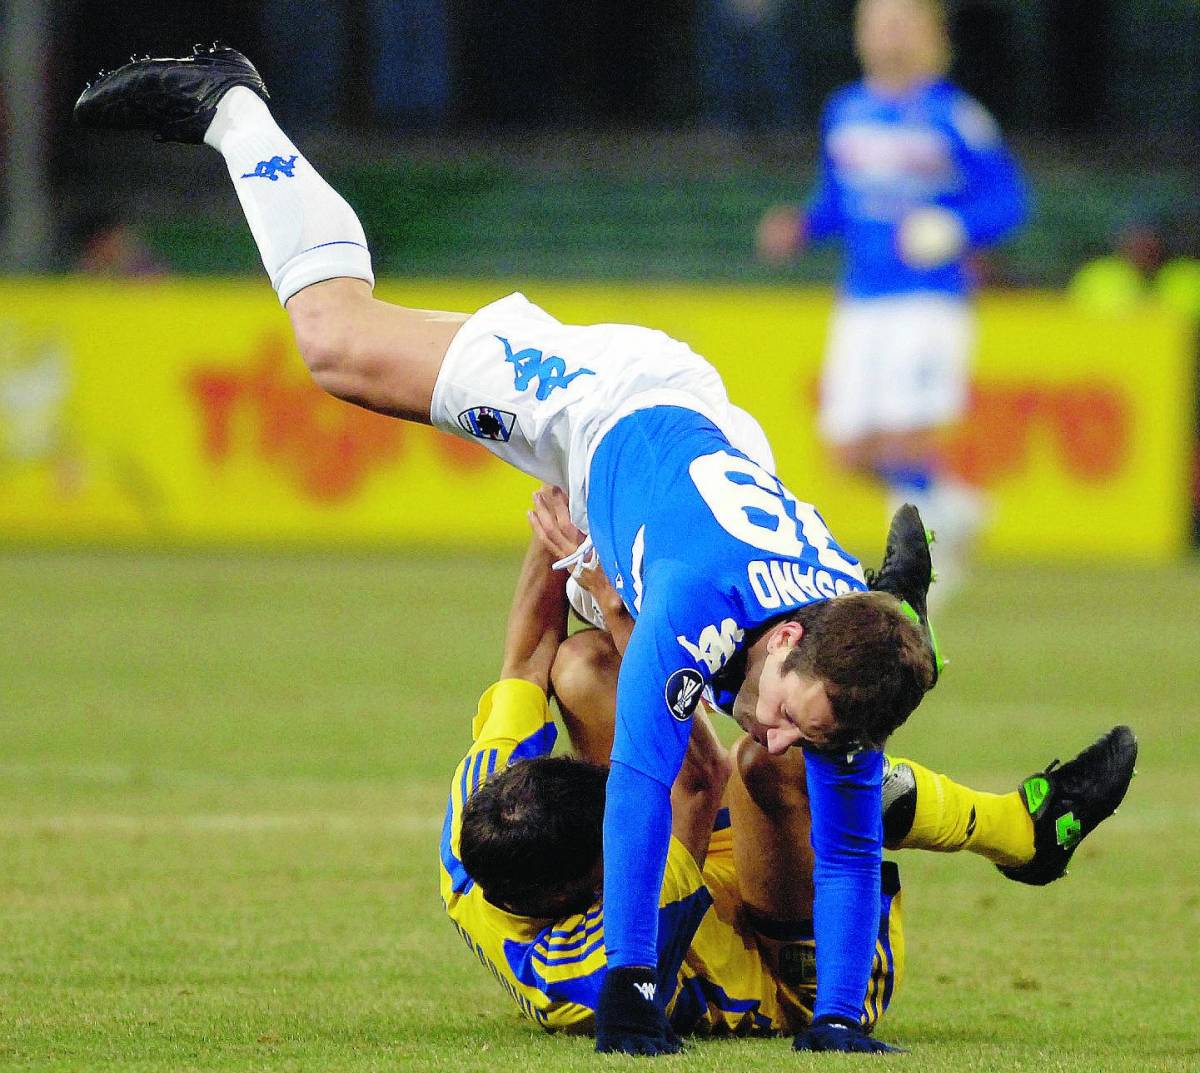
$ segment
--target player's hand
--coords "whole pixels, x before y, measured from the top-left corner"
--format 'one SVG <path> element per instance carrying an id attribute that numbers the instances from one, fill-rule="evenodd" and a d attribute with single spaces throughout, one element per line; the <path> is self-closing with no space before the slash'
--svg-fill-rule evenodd
<path id="1" fill-rule="evenodd" d="M 783 265 L 794 256 L 806 245 L 807 231 L 803 214 L 794 206 L 775 206 L 766 212 L 761 219 L 756 234 L 756 250 L 759 258 L 766 263 L 777 266 Z"/>
<path id="2" fill-rule="evenodd" d="M 658 1003 L 656 973 L 650 968 L 628 967 L 608 970 L 598 1000 L 595 1021 L 595 1051 L 602 1053 L 620 1053 L 649 1056 L 679 1053 L 683 1045 L 670 1026 L 663 1011 Z"/>
<path id="3" fill-rule="evenodd" d="M 544 485 L 533 494 L 534 508 L 527 513 L 531 527 L 546 551 L 557 560 L 571 556 L 583 543 L 587 537 L 571 520 L 567 496 L 562 489 L 551 485 Z"/>
<path id="4" fill-rule="evenodd" d="M 909 1053 L 906 1049 L 890 1045 L 867 1034 L 860 1026 L 843 1021 L 818 1019 L 807 1029 L 796 1036 L 793 1042 L 793 1048 L 798 1051 L 856 1053 Z"/>

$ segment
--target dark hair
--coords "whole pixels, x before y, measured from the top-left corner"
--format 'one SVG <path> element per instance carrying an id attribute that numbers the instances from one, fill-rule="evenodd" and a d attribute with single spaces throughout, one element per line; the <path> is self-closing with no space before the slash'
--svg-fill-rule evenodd
<path id="1" fill-rule="evenodd" d="M 882 592 L 858 592 L 804 607 L 788 618 L 805 626 L 803 639 L 787 654 L 781 670 L 823 680 L 839 730 L 829 747 L 838 750 L 857 747 L 880 748 L 893 731 L 904 723 L 933 683 L 933 655 L 919 627 L 905 615 L 897 598 Z"/>
<path id="2" fill-rule="evenodd" d="M 481 888 L 488 901 L 510 912 L 525 916 L 562 916 L 584 911 L 595 899 L 595 885 L 602 853 L 602 832 L 607 770 L 600 766 L 566 756 L 533 758 L 515 763 L 487 781 L 468 801 L 463 812 L 460 839 L 460 858 L 467 872 Z"/>

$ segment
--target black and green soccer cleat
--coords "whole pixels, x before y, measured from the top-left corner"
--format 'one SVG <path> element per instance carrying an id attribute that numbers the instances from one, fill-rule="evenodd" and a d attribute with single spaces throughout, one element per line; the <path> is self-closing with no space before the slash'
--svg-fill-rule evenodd
<path id="1" fill-rule="evenodd" d="M 256 68 L 242 53 L 216 42 L 211 46 L 195 46 L 191 55 L 180 58 L 133 57 L 130 62 L 110 72 L 103 72 L 85 88 L 74 107 L 74 120 L 83 127 L 120 130 L 144 130 L 152 132 L 155 140 L 200 144 L 214 116 L 221 97 L 235 86 L 245 86 L 266 100 L 268 92 Z"/>
<path id="2" fill-rule="evenodd" d="M 907 614 L 921 627 L 934 656 L 934 673 L 932 685 L 936 683 L 944 664 L 936 636 L 929 621 L 928 610 L 928 592 L 934 576 L 929 544 L 931 540 L 916 506 L 904 503 L 895 513 L 890 524 L 882 563 L 878 571 L 865 571 L 870 590 L 887 592 L 899 599 Z"/>
<path id="3" fill-rule="evenodd" d="M 1034 857 L 1028 864 L 1013 868 L 999 867 L 1008 878 L 1031 885 L 1045 885 L 1062 877 L 1073 854 L 1081 842 L 1104 820 L 1113 814 L 1123 799 L 1133 776 L 1138 748 L 1136 736 L 1128 726 L 1117 726 L 1066 764 L 1060 766 L 1056 758 L 1045 770 L 1028 777 L 1018 790 L 1032 818 L 1034 829 Z"/>

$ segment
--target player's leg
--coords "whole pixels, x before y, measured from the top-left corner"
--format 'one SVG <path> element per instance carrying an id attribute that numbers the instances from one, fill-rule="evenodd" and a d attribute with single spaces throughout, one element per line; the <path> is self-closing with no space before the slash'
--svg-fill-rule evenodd
<path id="1" fill-rule="evenodd" d="M 1034 847 L 1033 826 L 1030 815 L 1018 793 L 994 794 L 971 789 L 912 760 L 889 757 L 883 790 L 885 844 L 891 849 L 922 849 L 937 852 L 971 851 L 1001 866 L 1019 866 L 1032 859 Z"/>
<path id="2" fill-rule="evenodd" d="M 1137 740 L 1130 728 L 1118 725 L 1062 766 L 1056 761 L 1024 780 L 1016 792 L 1000 795 L 977 792 L 909 760 L 893 760 L 884 785 L 884 836 L 890 848 L 917 848 L 945 852 L 967 849 L 995 862 L 1006 877 L 1032 885 L 1044 885 L 1063 876 L 1072 856 L 1084 838 L 1117 810 L 1135 773 Z"/>
<path id="3" fill-rule="evenodd" d="M 551 672 L 551 690 L 557 701 L 575 753 L 583 759 L 607 766 L 613 746 L 617 687 L 620 658 L 608 632 L 593 629 L 579 632 L 566 639 L 559 647 Z"/>
<path id="4" fill-rule="evenodd" d="M 775 757 L 747 736 L 734 744 L 734 771 L 727 790 L 733 832 L 733 851 L 740 891 L 746 905 L 759 919 L 783 924 L 811 920 L 813 896 L 812 874 L 814 858 L 810 840 L 811 823 L 803 751 L 795 748 Z"/>
<path id="5" fill-rule="evenodd" d="M 301 354 L 320 385 L 337 396 L 382 413 L 428 423 L 434 387 L 446 351 L 466 316 L 407 309 L 379 302 L 371 296 L 374 277 L 364 231 L 352 208 L 320 175 L 276 123 L 265 101 L 266 91 L 257 72 L 245 57 L 233 50 L 214 46 L 176 60 L 135 60 L 86 88 L 75 108 L 76 120 L 87 127 L 152 130 L 161 140 L 208 144 L 222 154 L 273 287 L 291 316 Z"/>

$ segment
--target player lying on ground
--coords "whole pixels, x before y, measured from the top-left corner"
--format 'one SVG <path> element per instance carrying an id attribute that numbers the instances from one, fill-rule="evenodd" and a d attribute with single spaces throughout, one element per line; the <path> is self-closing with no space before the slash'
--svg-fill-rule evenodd
<path id="1" fill-rule="evenodd" d="M 261 78 L 244 56 L 216 46 L 180 60 L 135 60 L 86 88 L 74 111 L 81 125 L 153 131 L 162 141 L 205 142 L 222 153 L 273 285 L 290 316 L 299 350 L 317 382 L 338 398 L 480 441 L 510 464 L 568 490 L 576 523 L 593 538 L 601 563 L 637 621 L 621 667 L 615 740 L 605 806 L 604 865 L 609 970 L 597 1011 L 597 1049 L 657 1055 L 677 1048 L 654 990 L 658 952 L 656 903 L 668 857 L 671 786 L 681 766 L 700 689 L 710 681 L 759 724 L 772 752 L 803 744 L 816 854 L 814 920 L 821 965 L 816 1021 L 843 1025 L 850 1047 L 870 1044 L 856 1029 L 874 958 L 880 899 L 882 743 L 917 705 L 937 673 L 927 634 L 889 596 L 869 592 L 859 563 L 839 549 L 814 508 L 796 499 L 773 474 L 766 438 L 754 420 L 731 404 L 716 370 L 684 345 L 643 327 L 564 326 L 517 294 L 470 315 L 401 308 L 372 298 L 373 273 L 364 233 L 350 206 L 325 183 L 271 118 Z"/>
<path id="2" fill-rule="evenodd" d="M 551 679 L 577 751 L 604 761 L 613 732 L 619 655 L 632 626 L 599 573 L 587 579 L 616 620 L 613 639 L 592 629 L 565 640 L 563 580 L 549 569 L 559 550 L 549 541 L 527 553 L 509 619 L 501 679 L 483 694 L 473 728 L 474 743 L 454 775 L 441 846 L 443 902 L 463 941 L 531 1020 L 548 1029 L 591 1032 L 605 970 L 605 919 L 599 898 L 605 766 L 549 754 L 556 737 L 546 697 Z M 816 991 L 808 805 L 800 751 L 773 757 L 747 736 L 734 745 L 734 764 L 701 712 L 694 720 L 686 760 L 672 788 L 672 836 L 659 903 L 659 986 L 675 1033 L 795 1034 L 802 1049 L 839 1049 L 843 1033 L 829 1025 L 808 1030 Z M 1134 744 L 1127 728 L 1117 728 L 1070 765 L 1026 779 L 1044 783 L 1044 800 L 1032 820 L 1021 793 L 998 795 L 976 792 L 910 761 L 893 761 L 884 789 L 884 821 L 892 846 L 982 853 L 1015 878 L 1041 883 L 1060 875 L 1078 841 L 1065 848 L 1045 836 L 1068 811 L 1087 817 L 1085 835 L 1107 814 L 1127 785 Z M 887 1007 L 903 972 L 898 870 L 886 861 L 873 970 L 860 1015 L 863 1039 Z M 557 529 L 551 498 L 539 497 L 536 529 L 544 535 Z M 1108 799 L 1101 802 L 1096 773 L 1108 776 Z"/>

